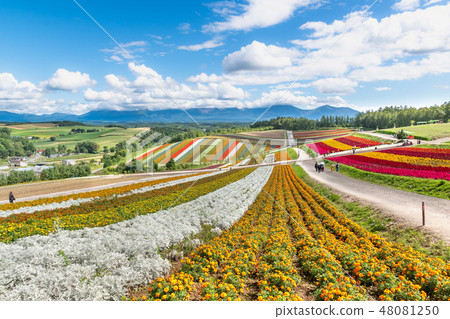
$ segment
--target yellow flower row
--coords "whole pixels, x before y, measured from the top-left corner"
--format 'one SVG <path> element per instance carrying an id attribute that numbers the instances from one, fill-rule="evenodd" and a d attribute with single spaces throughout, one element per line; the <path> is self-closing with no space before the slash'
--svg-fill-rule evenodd
<path id="1" fill-rule="evenodd" d="M 323 141 L 321 141 L 327 145 L 333 147 L 342 151 L 349 150 L 353 149 L 352 148 L 352 146 L 339 142 L 333 139 L 328 140 Z"/>
<path id="2" fill-rule="evenodd" d="M 122 194 L 129 192 L 133 190 L 168 182 L 177 180 L 183 178 L 195 176 L 199 176 L 207 173 L 203 172 L 197 174 L 171 177 L 144 182 L 136 183 L 124 186 L 104 189 L 96 191 L 84 192 L 73 194 L 61 196 L 46 198 L 42 198 L 30 201 L 17 202 L 0 205 L 0 211 L 11 210 L 17 209 L 23 207 L 27 207 L 40 205 L 54 203 L 58 203 L 66 201 L 70 199 L 88 198 L 103 197 L 107 197 L 115 195 Z"/>

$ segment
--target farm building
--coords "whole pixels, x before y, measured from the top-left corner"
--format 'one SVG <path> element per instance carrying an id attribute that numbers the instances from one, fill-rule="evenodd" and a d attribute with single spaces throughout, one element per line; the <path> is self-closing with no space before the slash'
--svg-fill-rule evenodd
<path id="1" fill-rule="evenodd" d="M 24 159 L 24 157 L 10 157 L 9 163 L 10 161 L 10 166 L 15 167 L 24 167 L 28 165 L 23 161 Z"/>
<path id="2" fill-rule="evenodd" d="M 62 164 L 66 166 L 72 165 L 76 165 L 76 161 L 73 159 L 65 159 L 67 160 L 62 160 Z"/>

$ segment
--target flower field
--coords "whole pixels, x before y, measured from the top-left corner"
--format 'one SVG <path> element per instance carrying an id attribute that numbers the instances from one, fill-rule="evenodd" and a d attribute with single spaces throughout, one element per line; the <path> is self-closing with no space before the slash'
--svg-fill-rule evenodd
<path id="1" fill-rule="evenodd" d="M 162 258 L 158 251 L 169 247 L 199 232 L 204 224 L 214 225 L 220 229 L 226 229 L 242 216 L 258 195 L 271 174 L 273 167 L 242 170 L 213 177 L 196 187 L 200 180 L 188 190 L 184 189 L 184 194 L 181 199 L 172 198 L 162 195 L 152 198 L 163 199 L 168 209 L 160 209 L 161 200 L 150 205 L 138 204 L 128 220 L 100 217 L 101 225 L 92 224 L 78 230 L 69 229 L 63 225 L 44 236 L 29 236 L 18 239 L 11 243 L 0 243 L 0 300 L 117 300 L 126 293 L 128 288 L 148 282 L 168 272 L 170 268 L 170 262 Z M 151 199 L 154 192 L 146 195 Z M 116 206 L 115 210 L 120 211 Z"/>
<path id="2" fill-rule="evenodd" d="M 199 138 L 187 140 L 181 142 L 159 146 L 149 150 L 136 158 L 137 160 L 150 159 L 159 164 L 166 164 L 172 157 L 177 164 L 200 162 L 233 161 L 243 158 L 251 154 L 256 154 L 267 151 L 280 146 L 267 143 L 259 143 L 260 141 L 248 140 L 244 143 L 241 138 L 236 139 L 223 137 L 225 138 Z"/>
<path id="3" fill-rule="evenodd" d="M 298 140 L 305 141 L 309 139 L 318 139 L 335 138 L 339 137 L 346 136 L 351 133 L 352 130 L 346 129 L 337 129 L 333 130 L 324 130 L 302 131 L 294 131 L 293 133 L 293 137 Z"/>
<path id="4" fill-rule="evenodd" d="M 161 180 L 154 184 L 116 190 L 95 198 L 92 192 L 78 198 L 90 200 L 67 206 L 59 205 L 65 201 L 35 205 L 47 210 L 33 210 L 33 206 L 24 206 L 2 211 L 6 215 L 0 218 L 0 300 L 118 300 L 126 297 L 131 288 L 144 286 L 146 290 L 127 297 L 132 300 L 303 300 L 450 300 L 450 265 L 437 258 L 430 258 L 408 247 L 391 243 L 380 237 L 367 231 L 343 215 L 297 177 L 291 167 L 285 165 L 236 170 Z M 159 253 L 185 241 L 193 241 L 192 236 L 200 232 L 204 225 L 211 225 L 219 235 L 213 241 L 196 244 L 198 248 L 174 266 Z M 435 151 L 432 160 L 446 161 L 439 151 Z M 264 161 L 273 163 L 277 154 L 269 154 Z M 314 287 L 312 293 L 302 288 L 304 283 Z M 392 155 L 405 157 L 404 152 Z M 25 207 L 30 211 L 19 212 Z"/>
<path id="5" fill-rule="evenodd" d="M 169 276 L 155 279 L 143 294 L 131 298 L 142 300 L 302 300 L 302 290 L 298 287 L 302 281 L 312 282 L 315 286 L 314 296 L 319 300 L 450 300 L 450 265 L 437 258 L 430 258 L 405 246 L 388 242 L 379 236 L 368 232 L 347 218 L 298 178 L 290 166 L 277 166 L 260 194 L 244 216 L 223 232 L 213 242 L 202 246 L 181 261 L 181 267 Z"/>
<path id="6" fill-rule="evenodd" d="M 362 154 L 336 157 L 332 158 L 333 161 L 348 165 L 366 171 L 378 173 L 425 178 L 436 179 L 450 180 L 450 150 L 444 149 L 411 148 L 406 147 L 374 152 L 370 152 Z"/>
<path id="7" fill-rule="evenodd" d="M 87 201 L 100 198 L 113 196 L 126 193 L 164 183 L 171 182 L 186 178 L 186 176 L 177 176 L 173 177 L 165 178 L 146 182 L 142 182 L 119 187 L 103 189 L 104 190 L 92 191 L 61 196 L 37 199 L 37 200 L 9 203 L 0 206 L 0 217 L 10 214 L 10 212 L 16 213 L 25 212 L 32 212 L 48 208 L 52 204 L 61 204 L 63 207 L 65 202 L 71 202 L 76 203 L 81 199 L 87 199 Z M 191 177 L 200 176 L 206 173 L 198 173 L 200 174 L 191 175 Z"/>
<path id="8" fill-rule="evenodd" d="M 107 225 L 134 218 L 138 215 L 153 213 L 159 210 L 169 208 L 174 202 L 180 203 L 187 202 L 236 181 L 249 174 L 251 170 L 241 170 L 222 173 L 218 179 L 216 173 L 204 178 L 199 178 L 194 181 L 189 180 L 182 183 L 170 184 L 162 188 L 157 188 L 143 192 L 137 192 L 121 196 L 116 196 L 79 204 L 79 205 L 62 208 L 51 209 L 29 213 L 14 214 L 0 218 L 0 241 L 8 243 L 23 237 L 35 235 L 47 235 L 61 229 L 66 230 L 74 230 L 93 227 L 102 227 Z"/>
<path id="9" fill-rule="evenodd" d="M 362 148 L 372 146 L 380 145 L 381 143 L 371 140 L 354 136 L 347 136 L 338 138 L 330 139 L 319 142 L 308 144 L 306 145 L 310 148 L 315 152 L 321 155 L 328 153 L 350 150 L 355 146 L 357 148 Z"/>

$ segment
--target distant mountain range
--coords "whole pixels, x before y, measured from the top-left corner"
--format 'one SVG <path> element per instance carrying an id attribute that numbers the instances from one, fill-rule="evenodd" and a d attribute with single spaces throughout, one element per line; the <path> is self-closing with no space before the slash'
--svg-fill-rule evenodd
<path id="1" fill-rule="evenodd" d="M 187 115 L 185 111 L 180 109 L 158 110 L 154 111 L 148 110 L 122 111 L 108 110 L 96 110 L 80 115 L 57 113 L 43 115 L 25 114 L 20 114 L 4 111 L 0 111 L 0 122 L 38 122 L 61 121 L 73 121 L 95 123 L 121 123 L 132 122 L 189 123 L 193 120 Z M 205 123 L 226 122 L 236 122 L 245 123 L 254 121 L 264 113 L 260 120 L 266 120 L 278 117 L 304 117 L 310 119 L 319 119 L 323 116 L 345 116 L 354 117 L 359 111 L 346 107 L 335 107 L 326 105 L 310 110 L 301 109 L 291 105 L 274 105 L 266 112 L 266 108 L 250 108 L 246 109 L 230 108 L 221 109 L 217 108 L 198 108 L 188 109 L 187 111 L 196 121 Z"/>

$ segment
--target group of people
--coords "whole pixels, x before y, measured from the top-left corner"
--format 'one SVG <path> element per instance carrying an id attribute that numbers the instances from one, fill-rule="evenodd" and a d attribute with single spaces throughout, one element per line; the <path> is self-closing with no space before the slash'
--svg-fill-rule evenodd
<path id="1" fill-rule="evenodd" d="M 315 164 L 315 168 L 316 172 L 321 173 L 319 172 L 324 172 L 324 163 L 320 163 L 320 164 L 316 162 Z"/>
<path id="2" fill-rule="evenodd" d="M 325 166 L 323 162 L 321 163 L 317 163 L 316 161 L 315 166 L 315 168 L 316 172 L 321 173 L 319 172 L 324 172 L 324 170 Z M 339 172 L 339 163 L 334 164 L 333 162 L 331 165 L 331 172 L 333 172 L 335 168 L 336 172 Z"/>

